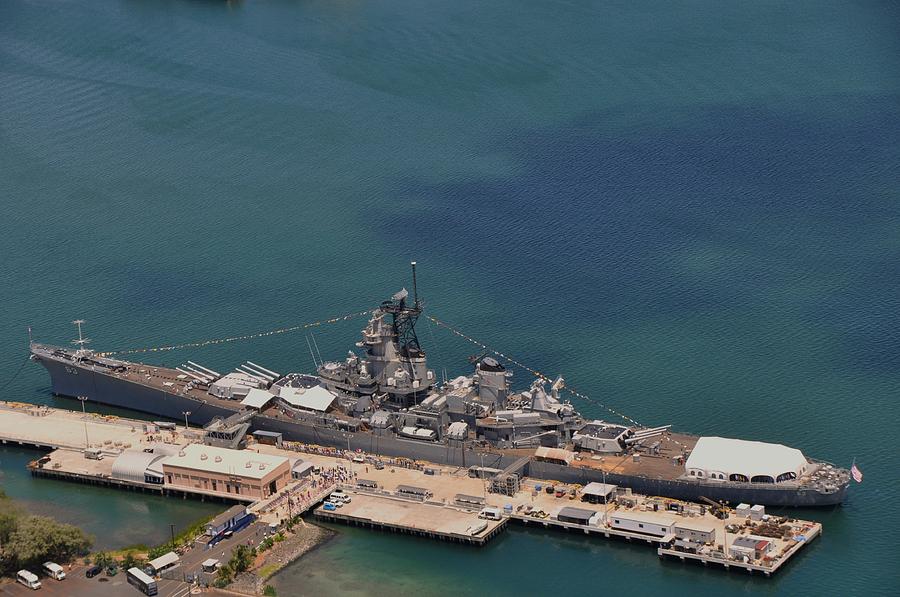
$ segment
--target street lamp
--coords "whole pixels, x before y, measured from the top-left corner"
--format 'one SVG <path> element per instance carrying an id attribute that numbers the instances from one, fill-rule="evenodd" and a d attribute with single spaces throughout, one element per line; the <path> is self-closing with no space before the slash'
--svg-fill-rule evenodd
<path id="1" fill-rule="evenodd" d="M 78 396 L 77 398 L 81 403 L 83 413 L 83 417 L 85 436 L 85 449 L 87 450 L 89 447 L 88 433 L 86 415 L 85 407 L 85 403 L 89 398 L 86 396 Z"/>
<path id="2" fill-rule="evenodd" d="M 188 416 L 192 414 L 192 412 L 190 411 L 182 411 L 182 415 L 184 415 L 185 419 L 185 425 L 186 429 L 190 429 L 189 428 Z"/>

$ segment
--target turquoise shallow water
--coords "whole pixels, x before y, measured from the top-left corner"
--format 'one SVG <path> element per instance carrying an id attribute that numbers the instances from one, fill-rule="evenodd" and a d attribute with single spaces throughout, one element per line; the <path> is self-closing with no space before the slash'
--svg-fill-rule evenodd
<path id="1" fill-rule="evenodd" d="M 29 324 L 40 341 L 64 342 L 72 336 L 71 320 L 81 316 L 97 350 L 153 345 L 246 333 L 328 317 L 373 305 L 408 282 L 408 261 L 420 261 L 420 287 L 431 313 L 551 374 L 564 373 L 576 387 L 640 421 L 691 431 L 788 443 L 845 466 L 855 457 L 867 476 L 840 510 L 811 513 L 827 523 L 824 540 L 772 582 L 659 563 L 649 550 L 515 531 L 483 550 L 469 551 L 409 539 L 352 532 L 282 574 L 277 582 L 289 592 L 420 590 L 431 594 L 479 592 L 488 580 L 497 593 L 572 590 L 888 594 L 898 586 L 892 505 L 898 463 L 894 429 L 900 385 L 900 202 L 900 90 L 897 5 L 883 2 L 828 3 L 470 2 L 286 2 L 9 0 L 0 4 L 0 300 L 0 387 L 5 398 L 54 403 L 43 369 L 23 365 Z M 225 370 L 247 358 L 279 370 L 308 370 L 312 364 L 301 336 L 285 335 L 151 357 L 172 365 L 188 358 Z M 427 326 L 419 333 L 436 365 L 460 374 L 474 348 Z M 356 338 L 359 320 L 317 330 L 322 353 L 341 357 Z M 92 520 L 103 501 L 85 501 L 81 516 Z M 595 404 L 578 404 L 587 415 L 608 414 Z"/>
<path id="2" fill-rule="evenodd" d="M 166 542 L 171 536 L 170 525 L 174 524 L 177 532 L 205 516 L 212 516 L 225 509 L 222 504 L 204 503 L 115 491 L 86 485 L 33 478 L 26 471 L 27 463 L 40 454 L 33 450 L 2 446 L 0 450 L 0 483 L 7 494 L 20 506 L 32 513 L 49 516 L 78 526 L 95 537 L 94 547 L 101 550 L 114 549 L 136 544 L 154 546 Z"/>

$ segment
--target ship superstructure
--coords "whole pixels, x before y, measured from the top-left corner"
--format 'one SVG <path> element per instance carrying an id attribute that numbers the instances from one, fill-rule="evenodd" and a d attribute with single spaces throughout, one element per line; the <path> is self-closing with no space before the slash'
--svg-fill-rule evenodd
<path id="1" fill-rule="evenodd" d="M 714 472 L 686 465 L 700 438 L 672 432 L 667 425 L 649 428 L 583 419 L 572 403 L 562 398 L 565 380 L 536 378 L 525 391 L 511 390 L 512 372 L 491 355 L 473 359 L 474 372 L 438 384 L 414 329 L 423 308 L 417 294 L 413 268 L 413 297 L 404 288 L 373 310 L 356 346 L 343 360 L 317 363 L 317 374 L 281 373 L 249 360 L 225 375 L 190 360 L 174 368 L 140 364 L 99 355 L 86 348 L 79 320 L 77 350 L 31 343 L 31 355 L 50 371 L 53 392 L 205 425 L 208 444 L 237 447 L 251 428 L 282 433 L 286 439 L 456 465 L 486 467 L 498 473 L 494 485 L 511 482 L 527 468 L 529 475 L 573 482 L 603 481 L 633 488 L 639 492 L 689 499 L 706 498 L 778 505 L 817 506 L 842 502 L 849 482 L 849 471 L 800 456 L 766 447 L 774 444 L 733 444 L 735 471 L 727 470 L 728 457 Z M 750 475 L 738 466 L 760 456 L 755 470 L 773 471 Z"/>

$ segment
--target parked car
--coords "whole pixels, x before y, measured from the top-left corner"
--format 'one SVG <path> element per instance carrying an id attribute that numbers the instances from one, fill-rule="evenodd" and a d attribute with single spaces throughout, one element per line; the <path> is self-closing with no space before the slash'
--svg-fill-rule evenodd
<path id="1" fill-rule="evenodd" d="M 87 578 L 92 578 L 96 576 L 102 572 L 102 568 L 98 565 L 94 565 L 87 569 L 85 574 Z"/>
<path id="2" fill-rule="evenodd" d="M 342 501 L 333 500 L 329 500 L 325 502 L 326 509 L 330 509 L 326 507 L 330 504 L 333 508 L 334 509 L 340 508 L 344 505 Z"/>
<path id="3" fill-rule="evenodd" d="M 350 503 L 352 500 L 350 496 L 342 491 L 334 491 L 330 496 L 330 500 L 337 502 Z"/>
<path id="4" fill-rule="evenodd" d="M 118 567 L 115 565 L 111 565 L 106 568 L 106 575 L 112 577 L 117 575 L 118 571 Z"/>
<path id="5" fill-rule="evenodd" d="M 325 502 L 323 505 L 323 509 L 327 511 L 333 511 L 337 509 L 336 505 L 334 503 L 330 502 Z"/>

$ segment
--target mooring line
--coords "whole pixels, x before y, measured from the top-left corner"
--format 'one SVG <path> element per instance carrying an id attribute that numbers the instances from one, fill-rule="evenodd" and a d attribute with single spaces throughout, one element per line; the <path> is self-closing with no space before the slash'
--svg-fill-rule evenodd
<path id="1" fill-rule="evenodd" d="M 548 376 L 535 369 L 528 366 L 519 360 L 509 355 L 499 351 L 474 338 L 469 336 L 453 326 L 434 317 L 430 316 L 425 317 L 435 324 L 446 329 L 455 335 L 462 338 L 478 347 L 495 355 L 510 363 L 519 367 L 529 372 L 538 378 L 551 383 L 553 380 Z M 636 420 L 579 391 L 571 386 L 566 385 L 563 389 L 573 395 L 594 404 L 623 419 L 637 426 L 642 426 Z"/>
<path id="2" fill-rule="evenodd" d="M 336 317 L 278 329 L 232 337 L 205 340 L 165 346 L 139 348 L 113 351 L 98 353 L 102 356 L 125 355 L 144 353 L 169 351 L 187 348 L 195 348 L 238 341 L 250 340 L 275 335 L 297 331 L 348 320 L 371 314 L 373 309 L 356 312 Z"/>

